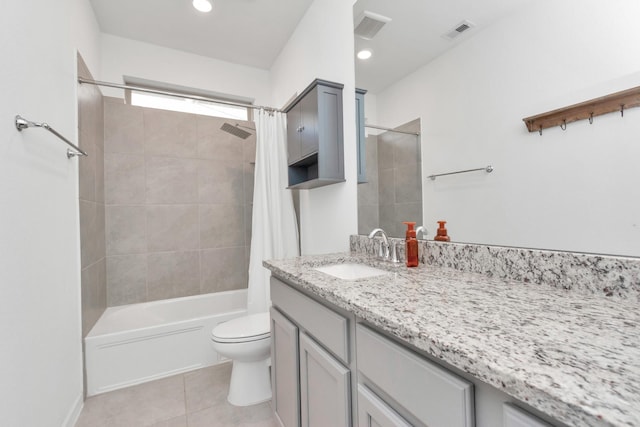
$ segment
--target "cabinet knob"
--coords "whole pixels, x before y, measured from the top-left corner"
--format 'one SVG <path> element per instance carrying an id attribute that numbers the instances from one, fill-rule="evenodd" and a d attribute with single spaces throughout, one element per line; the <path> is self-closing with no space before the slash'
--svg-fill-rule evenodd
<path id="1" fill-rule="evenodd" d="M 304 126 L 301 126 L 297 128 L 297 132 L 303 132 L 304 130 Z"/>

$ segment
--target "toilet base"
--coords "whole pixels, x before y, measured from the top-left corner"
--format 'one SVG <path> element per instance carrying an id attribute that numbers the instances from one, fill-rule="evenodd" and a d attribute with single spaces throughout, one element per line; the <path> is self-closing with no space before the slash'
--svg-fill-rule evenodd
<path id="1" fill-rule="evenodd" d="M 269 368 L 266 360 L 254 362 L 241 362 L 234 359 L 232 370 L 229 391 L 227 399 L 230 404 L 237 406 L 247 406 L 265 402 L 271 399 L 272 395 L 271 390 L 271 382 Z"/>

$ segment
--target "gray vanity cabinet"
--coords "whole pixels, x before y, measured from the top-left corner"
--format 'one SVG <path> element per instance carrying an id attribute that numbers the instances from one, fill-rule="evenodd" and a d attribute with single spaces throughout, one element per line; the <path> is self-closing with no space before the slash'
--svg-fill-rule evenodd
<path id="1" fill-rule="evenodd" d="M 344 181 L 343 117 L 342 84 L 317 79 L 297 97 L 283 110 L 287 113 L 287 143 L 289 188 L 298 189 L 306 189 L 318 187 Z"/>
<path id="2" fill-rule="evenodd" d="M 503 406 L 503 427 L 552 427 L 551 425 L 510 403 L 505 403 Z"/>
<path id="3" fill-rule="evenodd" d="M 365 386 L 358 383 L 358 427 L 414 427 L 398 414 L 381 399 Z"/>
<path id="4" fill-rule="evenodd" d="M 436 427 L 475 427 L 474 390 L 473 384 L 466 380 L 401 346 L 377 332 L 359 323 L 356 328 L 358 384 L 371 390 L 375 390 L 379 397 L 379 407 L 384 407 L 401 415 L 413 425 Z M 399 421 L 388 425 L 404 425 Z"/>
<path id="5" fill-rule="evenodd" d="M 274 277 L 271 280 L 272 354 L 272 374 L 273 408 L 277 421 L 284 427 L 301 427 L 351 426 L 353 417 L 352 411 L 351 352 L 352 343 L 349 339 L 353 321 L 321 304 Z"/>
<path id="6" fill-rule="evenodd" d="M 299 368 L 298 347 L 298 328 L 277 310 L 271 307 L 271 335 L 272 339 L 271 356 L 272 363 L 271 367 L 272 387 L 272 407 L 277 421 L 284 427 L 296 427 L 300 425 L 300 395 L 298 377 Z"/>
<path id="7" fill-rule="evenodd" d="M 350 393 L 350 371 L 340 363 L 311 338 L 303 332 L 300 336 L 300 371 L 301 423 L 303 427 L 349 426 L 351 418 Z"/>

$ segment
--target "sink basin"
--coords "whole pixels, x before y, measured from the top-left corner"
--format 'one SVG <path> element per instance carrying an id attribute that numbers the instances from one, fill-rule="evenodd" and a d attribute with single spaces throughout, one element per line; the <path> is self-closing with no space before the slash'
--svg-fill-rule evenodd
<path id="1" fill-rule="evenodd" d="M 342 264 L 334 264 L 315 268 L 315 270 L 345 280 L 354 280 L 379 276 L 390 273 L 387 271 L 383 270 L 363 264 L 351 263 L 346 263 Z"/>

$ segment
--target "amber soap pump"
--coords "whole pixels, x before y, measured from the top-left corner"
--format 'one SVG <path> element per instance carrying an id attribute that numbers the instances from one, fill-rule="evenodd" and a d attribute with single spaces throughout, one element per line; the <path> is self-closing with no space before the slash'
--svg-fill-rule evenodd
<path id="1" fill-rule="evenodd" d="M 437 230 L 436 237 L 435 235 L 434 240 L 438 241 L 442 241 L 449 242 L 450 240 L 450 236 L 448 236 L 447 231 L 445 227 L 446 221 L 437 221 L 439 225 L 439 227 Z"/>
<path id="2" fill-rule="evenodd" d="M 418 243 L 416 237 L 416 231 L 414 230 L 415 222 L 403 222 L 403 224 L 407 225 L 405 254 L 406 258 L 406 267 L 418 267 Z"/>

